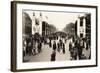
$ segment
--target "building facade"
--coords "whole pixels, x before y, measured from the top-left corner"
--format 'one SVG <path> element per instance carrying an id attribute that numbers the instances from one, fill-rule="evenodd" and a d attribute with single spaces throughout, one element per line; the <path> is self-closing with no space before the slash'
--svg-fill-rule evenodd
<path id="1" fill-rule="evenodd" d="M 40 12 L 39 17 L 36 16 L 34 12 L 33 11 L 32 22 L 32 34 L 33 36 L 36 32 L 37 33 L 41 35 L 42 35 L 42 14 Z"/>
<path id="2" fill-rule="evenodd" d="M 31 31 L 32 27 L 32 21 L 29 15 L 25 12 L 23 12 L 22 27 L 22 31 L 23 35 L 22 33 L 23 38 L 26 37 L 27 37 L 32 34 L 32 29 Z"/>
<path id="3" fill-rule="evenodd" d="M 88 43 L 88 45 L 91 45 L 91 14 L 86 14 L 83 16 L 78 17 L 78 18 L 75 23 L 75 35 L 77 35 L 80 39 L 84 39 L 82 40 Z"/>
<path id="4" fill-rule="evenodd" d="M 81 38 L 85 38 L 86 36 L 86 21 L 85 16 L 79 16 L 77 20 L 77 35 Z"/>

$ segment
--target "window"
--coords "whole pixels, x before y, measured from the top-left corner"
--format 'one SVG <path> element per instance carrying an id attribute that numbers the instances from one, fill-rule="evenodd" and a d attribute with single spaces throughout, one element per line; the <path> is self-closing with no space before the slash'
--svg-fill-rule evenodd
<path id="1" fill-rule="evenodd" d="M 82 32 L 80 35 L 80 38 L 84 37 L 83 36 Z"/>
<path id="2" fill-rule="evenodd" d="M 39 20 L 37 19 L 35 19 L 35 24 L 38 25 L 39 25 Z"/>
<path id="3" fill-rule="evenodd" d="M 80 18 L 80 26 L 83 26 L 83 18 Z"/>

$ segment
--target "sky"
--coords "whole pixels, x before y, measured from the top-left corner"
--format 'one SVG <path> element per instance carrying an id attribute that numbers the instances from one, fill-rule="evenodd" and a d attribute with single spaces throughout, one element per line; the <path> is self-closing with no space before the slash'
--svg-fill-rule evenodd
<path id="1" fill-rule="evenodd" d="M 41 12 L 42 16 L 42 19 L 46 21 L 50 24 L 53 24 L 58 30 L 59 31 L 63 30 L 63 29 L 67 24 L 71 23 L 75 23 L 75 22 L 78 18 L 78 16 L 83 15 L 85 14 L 83 13 L 75 13 L 69 12 L 71 13 L 67 12 L 53 12 L 47 11 L 49 12 L 46 11 L 42 12 L 44 11 L 39 12 L 41 11 L 24 11 L 29 14 L 30 18 L 32 19 L 33 12 L 35 12 L 35 15 L 38 19 Z"/>

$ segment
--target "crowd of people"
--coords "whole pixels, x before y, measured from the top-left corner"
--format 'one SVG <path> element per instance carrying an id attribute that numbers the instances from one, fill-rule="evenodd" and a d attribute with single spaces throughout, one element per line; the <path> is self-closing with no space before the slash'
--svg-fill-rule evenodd
<path id="1" fill-rule="evenodd" d="M 51 56 L 51 61 L 55 61 L 56 59 L 55 60 L 56 56 L 56 52 L 58 51 L 59 53 L 63 52 L 61 53 L 65 54 L 65 43 L 60 39 L 56 44 L 56 41 L 54 40 L 52 48 L 53 50 Z M 51 42 L 50 43 L 51 45 Z M 51 46 L 50 45 L 50 47 L 51 47 Z"/>
<path id="2" fill-rule="evenodd" d="M 74 38 L 76 37 L 72 38 L 72 42 L 71 40 L 69 44 L 69 48 L 71 59 L 71 60 L 75 60 L 80 59 L 78 60 L 84 59 L 90 59 L 90 57 L 88 58 L 86 56 L 83 52 L 84 48 L 86 50 L 90 49 L 89 41 L 85 41 L 81 38 L 76 38 L 78 37 Z M 92 54 L 88 55 L 91 56 L 91 55 Z"/>
<path id="3" fill-rule="evenodd" d="M 23 52 L 23 56 L 30 55 L 35 55 L 41 52 L 42 50 L 41 51 L 42 47 L 42 40 L 41 42 L 40 37 L 37 41 L 32 38 L 26 38 L 23 42 L 23 50 L 24 48 Z"/>
<path id="4" fill-rule="evenodd" d="M 86 41 L 85 42 L 82 38 L 74 37 L 74 36 L 68 39 L 65 39 L 64 37 L 65 42 L 61 39 L 59 39 L 58 43 L 57 41 L 56 43 L 54 39 L 53 48 L 52 46 L 53 51 L 51 55 L 51 61 L 55 61 L 56 59 L 55 60 L 56 56 L 56 53 L 57 51 L 61 53 L 61 51 L 64 55 L 66 53 L 65 50 L 68 49 L 69 49 L 70 55 L 70 60 L 77 60 L 90 59 L 91 58 L 91 54 L 89 52 L 89 57 L 86 56 L 83 52 L 84 48 L 86 50 L 90 49 L 90 45 L 88 40 Z M 68 46 L 70 47 L 65 47 L 65 45 L 67 40 L 70 40 Z M 51 45 L 51 44 L 50 43 L 50 45 Z"/>
<path id="5" fill-rule="evenodd" d="M 84 42 L 83 40 L 79 38 L 72 37 L 65 39 L 67 38 L 63 38 L 62 40 L 61 36 L 59 40 L 58 38 L 56 39 L 48 39 L 49 41 L 48 43 L 46 39 L 44 40 L 43 40 L 40 38 L 39 38 L 36 40 L 34 40 L 31 36 L 30 38 L 26 38 L 23 42 L 23 56 L 26 56 L 28 54 L 29 55 L 33 55 L 33 56 L 42 52 L 42 48 L 43 44 L 45 45 L 49 45 L 50 48 L 52 48 L 51 60 L 50 58 L 51 61 L 56 61 L 56 54 L 57 52 L 65 54 L 66 52 L 67 54 L 66 49 L 68 49 L 70 53 L 70 60 L 75 60 L 79 59 L 79 60 L 83 59 L 87 59 L 85 55 L 84 56 L 83 51 L 84 47 L 86 50 L 91 46 L 87 44 L 89 43 L 88 42 Z M 65 47 L 65 45 L 68 39 L 69 40 L 71 41 L 68 43 L 67 43 L 69 47 Z M 86 47 L 85 45 L 86 43 Z"/>

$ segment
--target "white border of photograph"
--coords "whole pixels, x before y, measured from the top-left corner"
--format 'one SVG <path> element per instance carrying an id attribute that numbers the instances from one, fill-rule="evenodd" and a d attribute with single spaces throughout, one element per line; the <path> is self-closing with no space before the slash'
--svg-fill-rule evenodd
<path id="1" fill-rule="evenodd" d="M 32 69 L 39 68 L 46 68 L 59 67 L 63 67 L 76 66 L 95 65 L 96 63 L 96 40 L 95 42 L 96 38 L 96 9 L 94 8 L 76 7 L 73 7 L 69 6 L 71 7 L 64 6 L 66 7 L 62 6 L 56 6 L 46 5 L 42 5 L 26 4 L 17 4 L 17 52 L 16 50 L 17 54 L 17 69 L 30 69 L 34 68 Z M 62 61 L 56 62 L 58 61 L 52 62 L 31 62 L 23 63 L 22 47 L 22 11 L 23 9 L 38 10 L 42 10 L 55 11 L 59 11 L 57 12 L 61 11 L 64 12 L 62 11 L 66 12 L 70 11 L 71 12 L 82 12 L 91 13 L 91 59 L 87 60 L 80 60 L 66 61 Z"/>

